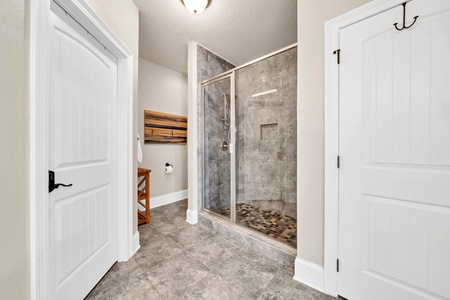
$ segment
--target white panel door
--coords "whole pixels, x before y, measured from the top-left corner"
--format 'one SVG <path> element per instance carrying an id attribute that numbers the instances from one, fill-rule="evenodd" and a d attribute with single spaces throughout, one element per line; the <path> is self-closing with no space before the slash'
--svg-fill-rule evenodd
<path id="1" fill-rule="evenodd" d="M 50 71 L 49 128 L 49 169 L 54 171 L 57 183 L 74 184 L 70 187 L 60 187 L 49 194 L 50 206 L 50 230 L 49 234 L 50 248 L 50 294 L 53 299 L 83 299 L 114 263 L 117 259 L 116 144 L 117 60 L 78 24 L 68 15 L 53 3 L 52 12 Z"/>
<path id="2" fill-rule="evenodd" d="M 409 29 L 398 31 L 392 25 L 397 22 L 402 26 L 403 10 L 401 6 L 372 17 L 340 31 L 339 39 L 341 52 L 340 77 L 340 145 L 341 167 L 339 173 L 339 251 L 340 267 L 338 287 L 340 295 L 350 300 L 391 299 L 395 300 L 434 299 L 450 299 L 450 0 L 414 0 L 406 5 L 406 18 L 408 26 L 415 15 L 419 15 L 417 22 Z"/>

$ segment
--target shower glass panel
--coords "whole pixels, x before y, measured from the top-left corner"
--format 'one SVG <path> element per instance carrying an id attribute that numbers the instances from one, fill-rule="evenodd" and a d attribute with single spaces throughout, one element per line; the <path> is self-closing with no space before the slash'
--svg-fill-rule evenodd
<path id="1" fill-rule="evenodd" d="M 227 76 L 203 86 L 204 112 L 204 121 L 203 132 L 204 140 L 203 177 L 204 195 L 203 208 L 209 211 L 231 219 L 231 159 L 230 150 L 232 121 L 231 114 L 232 110 L 231 91 L 231 76 Z"/>
<path id="2" fill-rule="evenodd" d="M 236 127 L 237 131 L 236 154 L 236 223 L 240 225 L 254 229 L 291 246 L 296 248 L 296 215 L 297 197 L 296 193 L 297 149 L 297 49 L 293 48 L 240 69 L 236 71 Z"/>

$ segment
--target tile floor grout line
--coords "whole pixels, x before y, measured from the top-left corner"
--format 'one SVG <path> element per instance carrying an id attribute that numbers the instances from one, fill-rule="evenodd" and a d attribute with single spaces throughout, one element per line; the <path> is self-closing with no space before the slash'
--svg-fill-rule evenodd
<path id="1" fill-rule="evenodd" d="M 160 297 L 162 300 L 166 300 L 165 299 L 163 296 L 153 284 L 149 279 L 148 281 L 148 277 L 144 278 L 147 280 L 157 293 Z"/>
<path id="2" fill-rule="evenodd" d="M 265 293 L 265 292 L 272 282 L 276 278 L 276 274 L 279 272 L 280 268 L 278 268 L 278 269 L 274 274 L 272 278 L 261 293 L 258 295 L 259 296 L 255 298 L 258 299 Z"/>
<path id="3" fill-rule="evenodd" d="M 211 272 L 214 272 L 211 268 L 206 265 L 201 261 L 185 251 L 186 250 L 181 251 L 187 256 L 203 265 L 204 266 Z"/>

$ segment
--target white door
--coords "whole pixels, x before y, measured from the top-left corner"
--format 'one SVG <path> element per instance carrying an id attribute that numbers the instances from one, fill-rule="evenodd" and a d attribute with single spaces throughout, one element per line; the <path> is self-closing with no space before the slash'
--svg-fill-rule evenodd
<path id="1" fill-rule="evenodd" d="M 340 31 L 339 38 L 341 52 L 340 77 L 340 147 L 341 164 L 339 175 L 339 254 L 340 264 L 338 288 L 340 295 L 350 300 L 390 299 L 394 300 L 435 299 L 450 299 L 450 0 L 414 0 L 406 5 L 406 25 L 410 25 L 414 16 L 419 15 L 417 22 L 410 29 L 396 30 L 392 24 L 403 25 L 403 8 L 400 6 L 348 27 Z"/>
<path id="2" fill-rule="evenodd" d="M 60 187 L 49 194 L 50 210 L 49 254 L 50 258 L 49 291 L 52 299 L 83 299 L 117 260 L 116 144 L 117 60 L 87 32 L 53 2 L 51 16 L 52 24 L 51 33 L 49 123 L 49 170 L 55 171 L 55 183 L 74 184 L 70 187 Z"/>

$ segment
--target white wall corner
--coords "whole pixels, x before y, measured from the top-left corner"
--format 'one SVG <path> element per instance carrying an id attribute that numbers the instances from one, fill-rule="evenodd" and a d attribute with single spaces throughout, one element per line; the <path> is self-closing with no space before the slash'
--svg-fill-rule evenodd
<path id="1" fill-rule="evenodd" d="M 306 285 L 319 291 L 323 292 L 324 274 L 323 267 L 317 265 L 308 261 L 300 259 L 298 256 L 295 261 L 295 272 L 294 279 Z"/>
<path id="2" fill-rule="evenodd" d="M 194 40 L 188 43 L 188 204 L 189 210 L 195 211 L 197 214 L 198 206 L 198 184 L 197 179 L 198 175 L 197 170 L 197 134 L 197 79 L 197 44 Z M 197 221 L 190 223 L 194 225 Z"/>
<path id="3" fill-rule="evenodd" d="M 139 231 L 136 231 L 133 236 L 132 241 L 132 250 L 131 257 L 139 250 L 140 246 L 140 241 L 139 236 L 140 238 Z"/>
<path id="4" fill-rule="evenodd" d="M 198 211 L 196 210 L 187 209 L 187 217 L 186 222 L 193 225 L 198 223 Z"/>
<path id="5" fill-rule="evenodd" d="M 162 206 L 172 203 L 180 201 L 186 199 L 188 196 L 188 190 L 181 190 L 183 191 L 179 191 L 172 193 L 163 195 L 155 197 L 152 197 L 150 201 L 150 207 L 151 209 Z"/>

